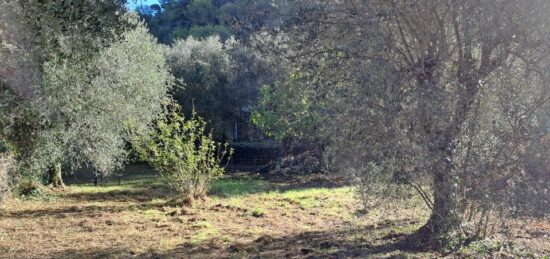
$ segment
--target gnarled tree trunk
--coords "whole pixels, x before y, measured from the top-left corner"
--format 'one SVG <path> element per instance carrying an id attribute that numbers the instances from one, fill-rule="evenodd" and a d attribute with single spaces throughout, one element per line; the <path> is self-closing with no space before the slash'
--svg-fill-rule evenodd
<path id="1" fill-rule="evenodd" d="M 49 183 L 52 187 L 59 188 L 63 188 L 66 186 L 65 185 L 62 178 L 62 167 L 61 163 L 57 162 L 58 163 L 55 163 L 53 167 L 49 172 Z"/>
<path id="2" fill-rule="evenodd" d="M 425 225 L 419 229 L 416 235 L 417 241 L 424 246 L 431 248 L 438 248 L 449 243 L 451 237 L 450 235 L 457 230 L 460 225 L 459 217 L 456 212 L 456 188 L 451 177 L 447 174 L 443 173 L 434 174 L 434 188 L 433 192 L 434 200 L 432 212 L 430 217 Z"/>
<path id="3" fill-rule="evenodd" d="M 411 236 L 411 241 L 418 247 L 432 249 L 438 249 L 450 244 L 450 241 L 461 241 L 459 240 L 451 240 L 457 238 L 454 235 L 461 225 L 461 219 L 458 213 L 458 207 L 457 198 L 458 186 L 455 180 L 455 172 L 452 163 L 452 152 L 450 146 L 450 142 L 448 142 L 437 163 L 433 167 L 432 177 L 433 187 L 433 199 L 431 215 L 425 225 L 421 227 L 415 235 Z"/>

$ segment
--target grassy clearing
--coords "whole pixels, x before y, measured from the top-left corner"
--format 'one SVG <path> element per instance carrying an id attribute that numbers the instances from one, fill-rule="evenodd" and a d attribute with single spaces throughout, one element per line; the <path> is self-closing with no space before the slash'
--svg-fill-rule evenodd
<path id="1" fill-rule="evenodd" d="M 107 257 L 126 258 L 130 257 L 151 258 L 200 258 L 211 257 L 215 258 L 346 257 L 435 257 L 440 255 L 431 253 L 402 251 L 395 244 L 422 225 L 428 214 L 420 200 L 412 200 L 402 204 L 399 209 L 379 210 L 355 213 L 360 207 L 352 188 L 344 185 L 328 187 L 316 178 L 298 179 L 299 184 L 289 184 L 293 179 L 262 178 L 241 176 L 224 178 L 214 183 L 208 199 L 196 203 L 191 207 L 182 208 L 173 198 L 174 194 L 164 186 L 159 178 L 150 173 L 143 173 L 124 177 L 119 183 L 116 178 L 96 188 L 90 184 L 74 183 L 65 191 L 57 193 L 49 200 L 11 200 L 4 208 L 5 212 L 0 218 L 0 257 L 13 258 L 100 258 Z M 481 245 L 464 250 L 464 254 L 474 254 L 492 250 Z"/>
<path id="2" fill-rule="evenodd" d="M 210 195 L 221 197 L 230 197 L 247 195 L 264 192 L 271 190 L 273 187 L 270 186 L 268 182 L 262 180 L 244 179 L 223 179 L 221 180 L 217 180 L 213 182 L 209 192 Z"/>

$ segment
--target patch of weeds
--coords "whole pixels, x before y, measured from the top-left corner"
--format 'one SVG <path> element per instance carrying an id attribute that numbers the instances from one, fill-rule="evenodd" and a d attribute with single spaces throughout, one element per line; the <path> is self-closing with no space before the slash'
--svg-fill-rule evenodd
<path id="1" fill-rule="evenodd" d="M 271 188 L 267 182 L 259 180 L 241 179 L 237 180 L 225 179 L 221 179 L 213 182 L 210 188 L 209 194 L 222 197 L 230 197 L 247 195 L 256 193 L 265 192 Z"/>
<path id="2" fill-rule="evenodd" d="M 119 219 L 126 224 L 130 223 L 134 221 L 134 217 L 130 214 L 121 214 L 123 215 L 119 216 Z"/>
<path id="3" fill-rule="evenodd" d="M 208 223 L 208 227 L 203 229 L 199 233 L 195 234 L 191 240 L 190 241 L 191 244 L 196 245 L 200 244 L 204 242 L 220 235 L 220 233 L 219 229 L 214 226 Z"/>
<path id="4" fill-rule="evenodd" d="M 263 234 L 265 230 L 260 226 L 256 226 L 254 225 L 250 227 L 248 227 L 245 229 L 243 229 L 243 235 L 254 236 L 262 235 L 262 232 Z"/>
<path id="5" fill-rule="evenodd" d="M 143 212 L 143 214 L 145 217 L 145 218 L 153 220 L 158 220 L 160 215 L 161 215 L 161 212 L 157 210 L 150 209 Z"/>
<path id="6" fill-rule="evenodd" d="M 257 218 L 264 217 L 266 215 L 265 211 L 261 208 L 257 208 L 252 211 L 252 216 Z"/>
<path id="7" fill-rule="evenodd" d="M 226 235 L 224 235 L 221 237 L 221 241 L 225 243 L 232 243 L 233 241 L 233 240 L 230 236 Z"/>
<path id="8" fill-rule="evenodd" d="M 315 250 L 322 252 L 324 254 L 335 254 L 341 250 L 342 245 L 337 242 L 331 241 L 324 241 L 314 245 Z"/>
<path id="9" fill-rule="evenodd" d="M 190 226 L 193 228 L 200 229 L 205 229 L 212 228 L 213 226 L 210 222 L 204 221 L 199 221 Z"/>
<path id="10" fill-rule="evenodd" d="M 155 198 L 146 203 L 153 205 L 162 205 L 167 203 L 167 200 L 165 199 L 159 198 Z"/>
<path id="11" fill-rule="evenodd" d="M 162 239 L 159 241 L 159 245 L 160 249 L 165 250 L 170 250 L 175 248 L 181 243 L 181 239 L 177 238 L 171 238 L 169 239 Z"/>
<path id="12" fill-rule="evenodd" d="M 333 211 L 329 211 L 321 210 L 320 213 L 320 215 L 331 218 L 340 218 L 342 215 L 338 212 Z"/>
<path id="13" fill-rule="evenodd" d="M 290 204 L 286 202 L 277 202 L 279 203 L 274 203 L 274 204 L 277 208 L 284 209 L 285 209 L 285 210 L 290 208 Z"/>
<path id="14" fill-rule="evenodd" d="M 129 211 L 133 211 L 133 212 L 141 210 L 142 206 L 138 204 L 131 204 L 133 205 L 129 205 L 128 208 Z"/>
<path id="15" fill-rule="evenodd" d="M 397 225 L 392 228 L 395 232 L 400 233 L 412 233 L 417 230 L 420 226 L 419 224 L 400 224 L 398 225 Z"/>
<path id="16" fill-rule="evenodd" d="M 249 199 L 238 198 L 234 197 L 235 198 L 230 198 L 217 200 L 214 202 L 222 203 L 229 207 L 234 208 L 250 209 L 249 205 L 253 204 L 255 203 L 250 202 Z"/>
<path id="17" fill-rule="evenodd" d="M 115 192 L 125 192 L 136 191 L 136 189 L 131 186 L 124 185 L 112 186 L 101 185 L 99 186 L 95 186 L 91 184 L 78 184 L 74 185 L 70 185 L 71 191 L 71 193 L 78 193 L 87 194 L 91 193 L 96 194 L 103 194 Z"/>
<path id="18" fill-rule="evenodd" d="M 284 197 L 286 198 L 281 199 L 285 205 L 286 208 L 290 208 L 293 205 L 300 205 L 300 201 L 296 199 L 292 198 Z"/>
<path id="19" fill-rule="evenodd" d="M 332 189 L 326 188 L 311 188 L 298 190 L 294 190 L 283 192 L 282 195 L 287 202 L 291 203 L 295 203 L 303 210 L 314 207 L 322 207 L 327 210 L 333 207 L 339 207 L 340 205 L 339 200 L 344 199 L 351 199 L 352 197 L 347 197 L 350 192 L 351 194 L 351 188 L 336 188 Z"/>
<path id="20" fill-rule="evenodd" d="M 55 197 L 50 195 L 45 187 L 38 183 L 31 181 L 27 181 L 20 183 L 15 192 L 22 200 L 35 201 L 50 201 L 55 200 Z"/>
<path id="21" fill-rule="evenodd" d="M 460 251 L 461 253 L 466 254 L 486 255 L 490 255 L 493 251 L 495 251 L 499 250 L 502 246 L 497 242 L 496 242 L 489 240 L 480 240 L 482 241 L 477 241 L 473 242 L 467 246 L 462 248 Z"/>
<path id="22" fill-rule="evenodd" d="M 297 206 L 301 209 L 304 210 L 307 208 L 313 207 L 310 205 L 312 205 L 310 201 L 305 199 L 304 197 L 300 198 L 292 197 L 285 197 L 285 195 L 284 194 L 282 200 L 285 208 L 289 208 L 293 206 Z"/>
<path id="23" fill-rule="evenodd" d="M 356 217 L 363 217 L 367 215 L 369 214 L 367 213 L 369 213 L 367 209 L 363 208 L 359 209 L 358 209 L 352 214 Z"/>
<path id="24" fill-rule="evenodd" d="M 164 203 L 163 205 L 170 207 L 176 207 L 180 208 L 185 207 L 189 207 L 193 206 L 193 201 L 189 198 L 178 197 L 180 196 L 173 198 L 172 198 L 165 202 Z"/>

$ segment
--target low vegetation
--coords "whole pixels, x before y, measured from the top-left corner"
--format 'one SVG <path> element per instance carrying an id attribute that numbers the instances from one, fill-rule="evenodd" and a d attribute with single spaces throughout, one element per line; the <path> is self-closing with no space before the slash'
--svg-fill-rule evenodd
<path id="1" fill-rule="evenodd" d="M 154 129 L 144 134 L 137 134 L 132 141 L 133 147 L 143 161 L 147 161 L 165 178 L 167 183 L 179 192 L 190 202 L 198 198 L 204 198 L 212 181 L 223 175 L 224 169 L 223 162 L 230 159 L 232 151 L 226 143 L 219 143 L 212 139 L 212 135 L 206 132 L 206 122 L 195 114 L 187 121 L 180 113 L 180 105 L 170 102 L 165 105 L 166 115 L 156 120 Z"/>
<path id="2" fill-rule="evenodd" d="M 318 257 L 418 257 L 431 258 L 446 255 L 435 252 L 411 251 L 400 243 L 423 224 L 430 214 L 419 198 L 404 200 L 395 208 L 379 207 L 368 211 L 358 210 L 360 203 L 353 188 L 345 181 L 339 178 L 316 175 L 297 177 L 269 176 L 257 176 L 245 174 L 234 174 L 215 181 L 207 199 L 186 208 L 170 199 L 176 193 L 164 187 L 164 179 L 143 166 L 131 166 L 120 181 L 113 179 L 99 187 L 67 179 L 68 187 L 65 191 L 57 191 L 47 196 L 11 200 L 3 207 L 4 212 L 0 217 L 0 253 L 6 257 L 63 258 L 83 257 L 87 258 L 108 257 L 150 257 L 163 258 L 186 257 L 202 258 L 207 257 L 243 258 Z M 538 257 L 550 252 L 550 238 L 534 230 L 550 231 L 550 227 L 546 222 L 535 221 L 524 230 L 516 229 L 521 237 L 515 243 L 496 241 L 474 243 L 451 255 L 460 257 L 469 255 Z"/>

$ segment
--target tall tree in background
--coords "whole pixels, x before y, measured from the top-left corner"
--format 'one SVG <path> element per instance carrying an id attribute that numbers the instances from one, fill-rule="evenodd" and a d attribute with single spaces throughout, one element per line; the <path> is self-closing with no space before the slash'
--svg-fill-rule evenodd
<path id="1" fill-rule="evenodd" d="M 492 215 L 505 216 L 513 213 L 522 184 L 536 180 L 526 172 L 529 167 L 526 156 L 548 157 L 549 148 L 541 144 L 548 126 L 550 98 L 548 57 L 549 53 L 550 20 L 544 12 L 550 7 L 548 1 L 474 1 L 368 1 L 348 0 L 337 2 L 303 0 L 292 3 L 295 19 L 287 21 L 287 25 L 255 36 L 259 46 L 274 56 L 284 56 L 288 65 L 301 78 L 299 87 L 311 96 L 307 99 L 325 104 L 325 123 L 317 132 L 331 142 L 328 153 L 341 168 L 356 173 L 363 184 L 362 194 L 374 190 L 373 184 L 383 183 L 385 191 L 391 185 L 408 186 L 418 191 L 432 211 L 430 219 L 413 239 L 422 243 L 438 246 L 471 240 L 487 234 Z M 428 183 L 434 192 L 428 193 L 421 188 Z M 466 228 L 468 222 L 475 222 L 473 229 Z"/>
<path id="2" fill-rule="evenodd" d="M 186 40 L 177 40 L 166 53 L 167 61 L 176 79 L 180 80 L 181 86 L 173 91 L 172 95 L 182 106 L 185 113 L 190 117 L 193 109 L 201 116 L 208 120 L 211 126 L 215 131 L 218 138 L 224 136 L 229 137 L 233 135 L 234 124 L 240 120 L 240 113 L 244 110 L 248 110 L 255 104 L 258 93 L 258 86 L 270 80 L 271 75 L 270 66 L 232 38 L 223 43 L 217 35 L 201 40 L 191 37 Z"/>
<path id="3" fill-rule="evenodd" d="M 142 6 L 137 9 L 140 15 L 146 22 L 151 32 L 163 43 L 173 44 L 167 55 L 173 73 L 182 83 L 182 88 L 174 90 L 173 94 L 183 108 L 187 116 L 191 116 L 191 111 L 194 107 L 199 115 L 205 118 L 215 130 L 217 139 L 228 137 L 235 140 L 241 131 L 246 139 L 254 135 L 261 135 L 250 122 L 251 107 L 255 105 L 261 86 L 284 76 L 279 65 L 275 62 L 260 57 L 249 44 L 250 35 L 265 18 L 248 20 L 244 13 L 266 14 L 274 8 L 270 0 L 255 1 L 249 0 L 194 0 L 192 1 L 161 1 L 160 5 Z"/>
<path id="4" fill-rule="evenodd" d="M 225 40 L 231 35 L 230 27 L 226 24 L 224 16 L 225 10 L 231 4 L 232 0 L 189 0 L 179 1 L 170 0 L 166 1 L 161 1 L 160 5 L 144 6 L 138 7 L 138 12 L 148 25 L 150 32 L 158 38 L 160 42 L 168 44 L 178 39 L 185 39 L 190 36 L 197 38 L 205 38 L 209 36 L 219 36 Z"/>

